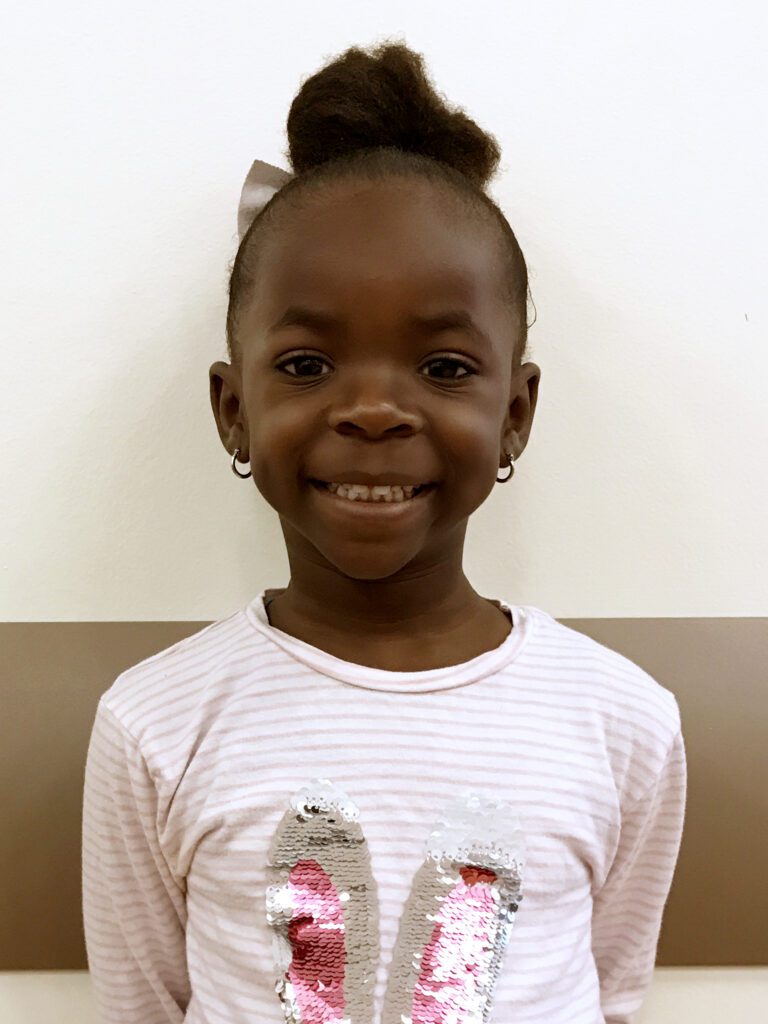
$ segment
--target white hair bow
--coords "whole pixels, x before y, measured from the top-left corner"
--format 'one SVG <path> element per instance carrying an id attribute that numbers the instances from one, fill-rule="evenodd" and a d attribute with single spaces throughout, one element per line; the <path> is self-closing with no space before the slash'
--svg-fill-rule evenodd
<path id="1" fill-rule="evenodd" d="M 295 177 L 293 173 L 261 160 L 254 160 L 244 182 L 239 203 L 237 220 L 239 237 L 241 241 L 258 213 L 278 190 L 288 181 Z"/>

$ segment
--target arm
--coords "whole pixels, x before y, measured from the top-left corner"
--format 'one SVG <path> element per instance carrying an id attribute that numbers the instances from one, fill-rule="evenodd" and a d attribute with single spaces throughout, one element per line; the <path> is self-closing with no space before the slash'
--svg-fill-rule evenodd
<path id="1" fill-rule="evenodd" d="M 89 969 L 101 1024 L 178 1024 L 184 1020 L 184 1010 L 190 998 L 185 945 L 186 905 L 183 889 L 172 876 L 159 845 L 156 826 L 157 791 L 137 744 L 101 702 L 96 714 L 86 761 L 83 807 L 82 860 L 83 916 Z"/>
<path id="2" fill-rule="evenodd" d="M 652 980 L 663 910 L 670 890 L 681 841 L 685 808 L 687 771 L 683 738 L 679 729 L 668 752 L 661 772 L 647 792 L 623 810 L 618 848 L 606 881 L 593 900 L 592 947 L 600 981 L 601 1005 L 606 1024 L 630 1024 L 647 993 Z"/>

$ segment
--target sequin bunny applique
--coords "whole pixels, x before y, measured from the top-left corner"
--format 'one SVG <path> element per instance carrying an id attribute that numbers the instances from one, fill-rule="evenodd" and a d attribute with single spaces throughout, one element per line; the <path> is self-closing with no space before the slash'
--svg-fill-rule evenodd
<path id="1" fill-rule="evenodd" d="M 510 806 L 466 792 L 446 808 L 427 840 L 424 861 L 415 876 L 401 919 L 385 992 L 382 1024 L 485 1024 L 490 1018 L 495 984 L 522 895 L 522 872 L 525 856 L 523 834 Z M 379 906 L 366 841 L 358 821 L 359 811 L 349 797 L 326 779 L 317 779 L 296 793 L 274 836 L 269 859 L 273 883 L 267 889 L 267 920 L 272 925 L 277 976 L 276 986 L 287 1024 L 370 1024 L 373 1020 L 373 991 L 379 954 Z"/>

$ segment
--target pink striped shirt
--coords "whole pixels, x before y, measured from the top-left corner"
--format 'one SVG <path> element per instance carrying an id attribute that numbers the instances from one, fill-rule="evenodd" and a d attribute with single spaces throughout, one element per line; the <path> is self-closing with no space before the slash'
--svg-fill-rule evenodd
<path id="1" fill-rule="evenodd" d="M 83 913 L 90 973 L 103 1024 L 277 1024 L 282 1021 L 395 1024 L 403 1016 L 417 1024 L 478 1024 L 483 1019 L 504 1024 L 626 1024 L 640 1005 L 651 982 L 661 921 L 679 849 L 685 808 L 686 764 L 677 699 L 635 663 L 532 606 L 498 602 L 514 625 L 501 645 L 459 665 L 411 673 L 374 669 L 342 660 L 269 625 L 261 591 L 246 607 L 122 672 L 99 701 L 88 752 L 83 803 Z M 513 902 L 503 943 L 497 886 L 503 869 L 487 867 L 497 848 L 510 857 L 520 836 L 525 843 L 520 902 Z M 340 793 L 350 811 L 305 811 L 312 787 Z M 454 857 L 438 885 L 436 861 L 426 853 L 429 836 Z M 475 809 L 468 833 L 449 824 L 460 801 Z M 290 864 L 275 864 L 279 831 Z M 497 953 L 491 990 L 486 989 L 493 942 Z M 485 867 L 466 869 L 481 848 Z"/>

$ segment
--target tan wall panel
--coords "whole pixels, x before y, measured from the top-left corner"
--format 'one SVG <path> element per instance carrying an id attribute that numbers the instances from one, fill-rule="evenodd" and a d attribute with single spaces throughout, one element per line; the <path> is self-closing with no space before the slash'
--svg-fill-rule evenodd
<path id="1" fill-rule="evenodd" d="M 689 766 L 688 808 L 682 850 L 663 924 L 658 965 L 768 965 L 768 892 L 765 869 L 768 851 L 768 770 L 766 666 L 768 662 L 768 620 L 761 618 L 630 619 L 561 619 L 634 660 L 677 695 L 681 709 Z M 80 843 L 83 774 L 88 741 L 98 698 L 124 669 L 203 627 L 207 622 L 131 623 L 0 623 L 2 711 L 0 722 L 0 796 L 4 820 L 0 840 L 0 970 L 86 968 L 81 912 Z"/>
<path id="2" fill-rule="evenodd" d="M 669 966 L 768 965 L 768 686 L 768 618 L 720 618 L 573 619 L 562 621 L 630 657 L 675 694 L 680 707 L 688 762 L 689 779 L 685 829 L 676 874 L 664 916 L 657 964 Z"/>

